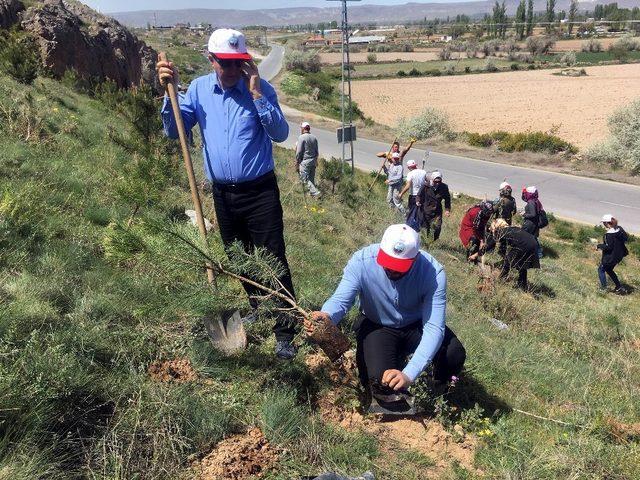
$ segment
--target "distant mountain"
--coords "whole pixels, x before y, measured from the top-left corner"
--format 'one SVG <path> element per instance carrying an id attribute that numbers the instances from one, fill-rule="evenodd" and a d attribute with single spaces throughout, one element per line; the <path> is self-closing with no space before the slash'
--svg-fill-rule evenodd
<path id="1" fill-rule="evenodd" d="M 173 25 L 177 23 L 187 23 L 196 24 L 202 22 L 221 27 L 226 26 L 242 27 L 248 25 L 280 26 L 285 25 L 341 21 L 340 8 L 332 7 L 319 8 L 303 7 L 294 7 L 290 8 L 247 10 L 215 9 L 152 10 L 113 13 L 109 14 L 127 26 L 144 27 L 147 23 L 161 25 Z M 454 17 L 459 14 L 478 16 L 491 12 L 494 1 L 485 0 L 456 3 L 408 3 L 401 5 L 349 5 L 349 20 L 356 23 L 367 22 L 394 24 L 412 20 Z M 598 0 L 579 3 L 581 10 L 592 10 L 596 4 L 610 4 L 612 0 Z M 640 6 L 640 0 L 618 0 L 618 7 L 625 8 Z M 556 12 L 569 9 L 570 0 L 556 0 Z M 519 0 L 506 0 L 508 14 L 514 14 Z M 545 0 L 535 0 L 536 11 L 545 10 Z"/>

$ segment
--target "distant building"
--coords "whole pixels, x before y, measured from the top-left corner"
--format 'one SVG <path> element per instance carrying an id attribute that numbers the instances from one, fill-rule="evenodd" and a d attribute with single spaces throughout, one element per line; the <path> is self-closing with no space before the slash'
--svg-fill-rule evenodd
<path id="1" fill-rule="evenodd" d="M 161 25 L 157 26 L 151 26 L 151 29 L 154 30 L 171 30 L 174 28 L 171 26 L 166 26 Z"/>
<path id="2" fill-rule="evenodd" d="M 309 47 L 321 47 L 326 46 L 329 44 L 328 40 L 323 37 L 323 36 L 318 35 L 316 36 L 312 36 L 307 38 L 303 43 L 304 46 Z"/>
<path id="3" fill-rule="evenodd" d="M 439 41 L 446 42 L 451 42 L 453 39 L 454 38 L 450 35 L 442 35 L 439 37 Z"/>
<path id="4" fill-rule="evenodd" d="M 386 36 L 361 36 L 359 37 L 349 37 L 349 44 L 363 44 L 382 43 L 386 42 Z"/>

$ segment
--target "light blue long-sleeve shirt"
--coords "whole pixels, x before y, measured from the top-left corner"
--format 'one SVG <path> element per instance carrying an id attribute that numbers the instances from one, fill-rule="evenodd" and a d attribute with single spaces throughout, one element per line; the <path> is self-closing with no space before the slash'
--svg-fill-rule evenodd
<path id="1" fill-rule="evenodd" d="M 396 281 L 390 280 L 376 260 L 380 245 L 374 244 L 356 252 L 345 267 L 342 279 L 333 295 L 322 307 L 322 311 L 329 314 L 333 323 L 338 324 L 353 305 L 357 294 L 359 295 L 361 310 L 370 321 L 389 327 L 400 328 L 421 321 L 423 325 L 423 334 L 421 340 L 410 361 L 403 371 L 411 381 L 415 380 L 437 353 L 444 337 L 446 306 L 446 274 L 441 264 L 426 252 L 421 251 L 411 268 L 402 278 Z"/>
<path id="2" fill-rule="evenodd" d="M 218 81 L 216 72 L 193 80 L 185 94 L 180 94 L 180 107 L 186 131 L 190 131 L 197 123 L 201 131 L 203 143 L 204 169 L 207 177 L 211 182 L 226 184 L 246 182 L 257 178 L 273 170 L 272 141 L 282 142 L 288 138 L 289 126 L 280 108 L 274 88 L 266 80 L 261 80 L 262 97 L 254 101 L 244 80 L 240 80 L 235 87 L 223 90 Z M 169 138 L 178 139 L 176 122 L 167 96 L 161 111 L 165 133 Z"/>

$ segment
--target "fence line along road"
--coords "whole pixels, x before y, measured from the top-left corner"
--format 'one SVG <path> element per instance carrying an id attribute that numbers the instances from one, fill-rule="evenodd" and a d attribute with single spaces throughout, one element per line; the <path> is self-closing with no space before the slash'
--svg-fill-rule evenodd
<path id="1" fill-rule="evenodd" d="M 536 185 L 540 191 L 540 198 L 546 210 L 560 217 L 592 225 L 599 224 L 603 214 L 610 213 L 619 219 L 621 225 L 631 233 L 640 234 L 640 187 L 616 182 L 564 174 L 531 168 L 496 163 L 432 151 L 425 168 L 429 170 L 440 170 L 452 190 L 476 197 L 494 199 L 497 195 L 499 184 L 506 178 L 513 187 L 519 206 L 524 206 L 519 199 L 519 190 L 526 185 Z M 359 139 L 354 144 L 355 167 L 365 171 L 377 170 L 381 162 L 375 155 L 379 152 L 388 150 L 389 144 L 374 140 Z M 341 147 L 337 142 L 336 132 L 312 128 L 312 133 L 318 137 L 321 156 L 341 158 Z M 284 53 L 283 46 L 274 46 L 271 52 L 260 64 L 260 74 L 267 80 L 272 79 L 281 69 Z M 290 122 L 290 136 L 282 145 L 292 149 L 300 132 L 299 125 Z M 421 166 L 425 150 L 412 149 L 404 160 L 413 159 Z"/>

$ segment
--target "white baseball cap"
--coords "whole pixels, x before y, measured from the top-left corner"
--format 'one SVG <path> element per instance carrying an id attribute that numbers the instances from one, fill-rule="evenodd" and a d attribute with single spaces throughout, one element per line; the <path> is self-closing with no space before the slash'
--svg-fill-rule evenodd
<path id="1" fill-rule="evenodd" d="M 415 161 L 416 160 L 408 160 L 407 163 L 407 167 L 410 168 L 415 168 L 417 165 Z"/>
<path id="2" fill-rule="evenodd" d="M 397 152 L 393 152 L 392 154 L 392 158 L 395 159 L 399 159 L 401 155 Z"/>
<path id="3" fill-rule="evenodd" d="M 505 181 L 501 183 L 499 187 L 499 190 L 502 190 L 508 187 L 509 188 L 511 188 L 511 185 L 507 182 Z"/>
<path id="4" fill-rule="evenodd" d="M 420 238 L 418 233 L 412 228 L 405 224 L 396 224 L 388 227 L 383 235 L 377 257 L 377 263 L 384 268 L 401 273 L 407 272 L 413 264 L 419 253 L 420 245 Z"/>
<path id="5" fill-rule="evenodd" d="M 310 124 L 307 122 L 305 121 L 301 123 L 301 128 L 310 128 Z"/>
<path id="6" fill-rule="evenodd" d="M 534 186 L 533 186 L 526 187 L 525 191 L 532 194 L 537 192 L 537 187 Z"/>
<path id="7" fill-rule="evenodd" d="M 208 51 L 220 59 L 230 59 L 251 60 L 252 58 L 247 52 L 245 36 L 241 32 L 236 30 L 223 28 L 215 30 L 211 35 L 208 44 Z"/>
<path id="8" fill-rule="evenodd" d="M 604 223 L 609 223 L 615 218 L 610 214 L 605 214 L 604 216 L 603 214 L 602 221 Z"/>
<path id="9" fill-rule="evenodd" d="M 432 179 L 441 178 L 442 180 L 442 176 L 441 172 L 437 171 L 433 171 L 435 172 L 432 172 L 431 177 Z"/>

